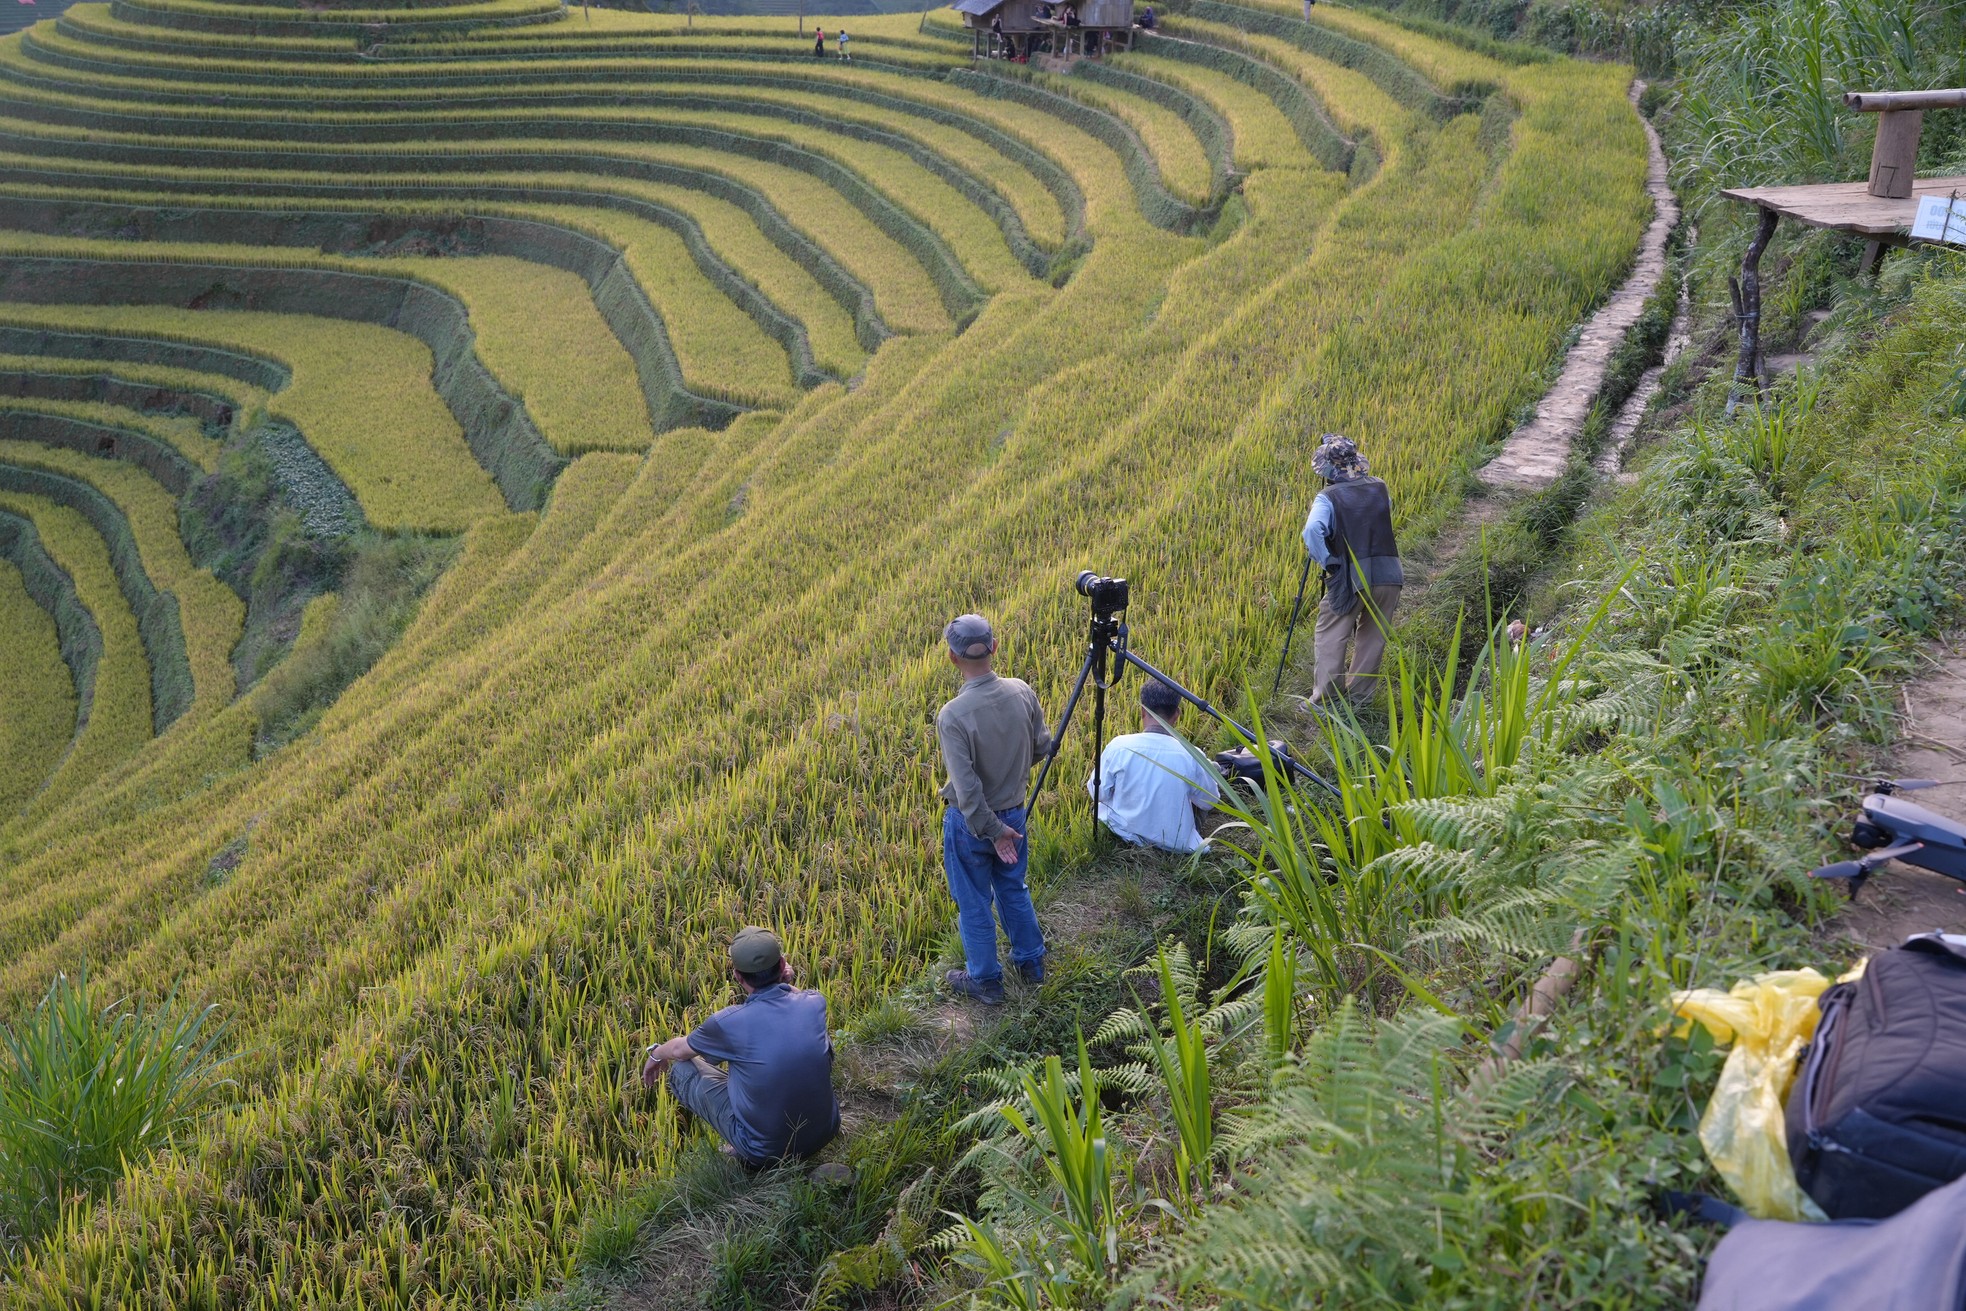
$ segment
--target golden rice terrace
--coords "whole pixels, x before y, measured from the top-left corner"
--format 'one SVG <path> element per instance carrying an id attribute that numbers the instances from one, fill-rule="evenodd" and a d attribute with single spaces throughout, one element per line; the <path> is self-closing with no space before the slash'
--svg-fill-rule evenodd
<path id="1" fill-rule="evenodd" d="M 742 921 L 778 923 L 844 1019 L 920 973 L 946 931 L 931 717 L 948 681 L 937 634 L 948 614 L 985 609 L 1053 711 L 1079 655 L 1071 576 L 1087 564 L 1134 579 L 1134 621 L 1157 662 L 1228 698 L 1280 644 L 1317 433 L 1354 435 L 1416 535 L 1436 526 L 1557 362 L 1567 333 L 1623 276 L 1648 216 L 1645 142 L 1622 68 L 1555 60 L 1508 64 L 1357 11 L 1278 0 L 1192 0 L 1131 52 L 1062 76 L 978 63 L 948 14 L 851 20 L 853 62 L 816 59 L 790 19 L 695 20 L 507 0 L 372 7 L 195 0 L 83 2 L 0 45 L 0 1021 L 32 1008 L 56 973 L 86 965 L 112 996 L 203 998 L 231 1019 L 240 1105 L 69 1216 L 0 1280 L 0 1303 L 57 1306 L 514 1306 L 568 1274 L 583 1213 L 674 1159 L 675 1127 L 632 1087 L 640 1049 L 718 1002 L 722 935 Z M 365 611 L 348 588 L 280 589 L 301 556 L 356 552 L 417 560 L 435 579 L 386 653 L 326 706 L 295 713 L 298 671 L 328 668 Z M 1039 851 L 1084 843 L 1084 815 L 1059 809 Z"/>

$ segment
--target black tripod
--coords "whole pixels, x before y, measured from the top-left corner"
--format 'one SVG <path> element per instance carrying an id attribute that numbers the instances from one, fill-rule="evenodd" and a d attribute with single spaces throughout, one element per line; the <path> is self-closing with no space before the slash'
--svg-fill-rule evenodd
<path id="1" fill-rule="evenodd" d="M 1059 751 L 1072 717 L 1089 682 L 1094 690 L 1094 747 L 1093 792 L 1095 817 L 1101 790 L 1106 691 L 1119 684 L 1128 665 L 1172 688 L 1183 701 L 1235 731 L 1247 743 L 1259 742 L 1252 731 L 1130 650 L 1130 630 L 1123 616 L 1128 597 L 1126 579 L 1100 578 L 1088 571 L 1081 574 L 1076 588 L 1093 602 L 1085 657 L 1026 802 L 1027 813 L 1033 809 Z M 1337 787 L 1295 759 L 1284 744 L 1272 743 L 1272 755 L 1293 779 L 1313 782 L 1333 797 L 1340 796 Z"/>

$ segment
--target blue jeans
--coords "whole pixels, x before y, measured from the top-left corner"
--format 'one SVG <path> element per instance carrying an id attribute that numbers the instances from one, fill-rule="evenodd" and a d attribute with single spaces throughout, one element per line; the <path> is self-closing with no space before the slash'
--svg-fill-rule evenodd
<path id="1" fill-rule="evenodd" d="M 949 887 L 958 908 L 959 929 L 970 977 L 982 982 L 1001 978 L 1002 971 L 997 951 L 997 922 L 1011 942 L 1013 960 L 1020 964 L 1041 961 L 1047 952 L 1026 880 L 1029 852 L 1028 839 L 1020 841 L 1017 863 L 1008 866 L 998 860 L 992 842 L 973 836 L 959 810 L 953 807 L 945 809 L 943 855 Z M 1018 807 L 997 812 L 999 820 L 1015 830 L 1024 831 L 1025 810 Z"/>
<path id="2" fill-rule="evenodd" d="M 668 1073 L 669 1086 L 676 1100 L 698 1117 L 708 1123 L 723 1141 L 735 1147 L 742 1132 L 731 1102 L 726 1072 L 699 1058 L 689 1061 L 680 1061 L 671 1066 Z M 765 1163 L 752 1161 L 739 1150 L 737 1159 L 757 1169 Z"/>

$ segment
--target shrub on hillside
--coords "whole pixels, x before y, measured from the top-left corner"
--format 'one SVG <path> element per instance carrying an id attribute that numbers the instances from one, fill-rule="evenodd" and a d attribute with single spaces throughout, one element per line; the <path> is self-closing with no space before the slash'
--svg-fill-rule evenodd
<path id="1" fill-rule="evenodd" d="M 174 994 L 153 1010 L 121 1000 L 101 1004 L 84 973 L 57 976 L 39 1007 L 11 1028 L 0 1028 L 0 1249 L 32 1240 L 56 1227 L 67 1204 L 102 1193 L 128 1168 L 167 1144 L 233 1086 L 223 1073 L 230 1058 L 219 1054 L 226 1028 L 214 1019 L 215 1008 L 181 1005 Z"/>

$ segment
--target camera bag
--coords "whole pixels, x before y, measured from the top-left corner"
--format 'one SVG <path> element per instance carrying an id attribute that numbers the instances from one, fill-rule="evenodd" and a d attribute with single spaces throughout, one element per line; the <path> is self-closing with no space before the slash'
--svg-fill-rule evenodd
<path id="1" fill-rule="evenodd" d="M 1819 1025 L 1785 1106 L 1788 1144 L 1798 1183 L 1832 1219 L 1883 1218 L 1900 1212 L 1931 1191 L 1966 1175 L 1966 938 L 1934 933 L 1914 936 L 1898 948 L 1873 954 L 1861 978 L 1829 988 L 1819 999 Z"/>
<path id="2" fill-rule="evenodd" d="M 1228 780 L 1250 783 L 1260 790 L 1264 779 L 1262 756 L 1245 746 L 1216 753 L 1213 760 L 1219 772 Z M 1269 745 L 1272 758 L 1282 762 L 1289 757 L 1288 747 L 1280 740 L 1270 740 Z"/>

